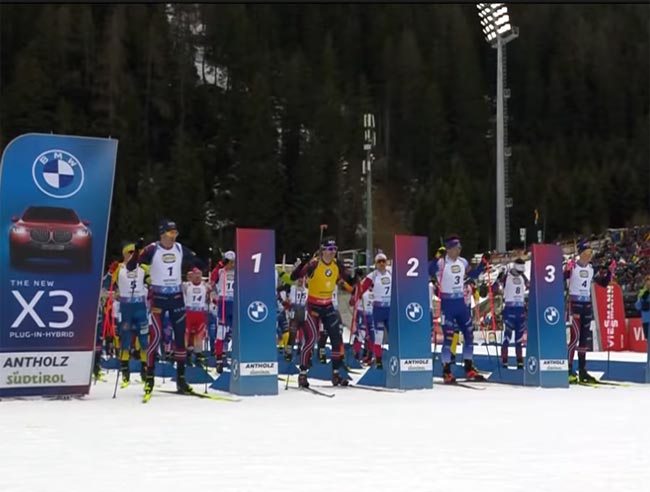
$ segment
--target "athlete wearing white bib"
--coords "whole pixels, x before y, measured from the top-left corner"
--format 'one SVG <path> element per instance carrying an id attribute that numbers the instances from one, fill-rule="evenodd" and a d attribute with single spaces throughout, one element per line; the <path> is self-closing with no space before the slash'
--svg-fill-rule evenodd
<path id="1" fill-rule="evenodd" d="M 589 349 L 593 337 L 590 327 L 593 316 L 591 297 L 591 290 L 594 279 L 594 270 L 590 263 L 593 255 L 592 249 L 587 241 L 581 241 L 577 248 L 579 256 L 578 260 L 569 262 L 564 274 L 565 278 L 568 282 L 569 300 L 569 308 L 572 320 L 571 327 L 571 334 L 568 349 L 569 381 L 573 383 L 582 382 L 592 383 L 597 380 L 586 371 L 586 353 Z M 577 376 L 573 371 L 573 364 L 576 348 L 578 352 L 579 370 Z M 604 278 L 600 279 L 605 286 L 610 282 L 611 275 L 608 270 Z"/>
<path id="2" fill-rule="evenodd" d="M 145 393 L 148 398 L 153 388 L 155 354 L 160 344 L 163 325 L 163 316 L 168 313 L 174 336 L 174 358 L 176 362 L 177 374 L 177 391 L 182 392 L 193 392 L 192 388 L 188 385 L 185 379 L 185 364 L 187 356 L 185 341 L 186 322 L 185 306 L 182 290 L 182 270 L 184 261 L 200 268 L 205 266 L 196 254 L 176 241 L 178 231 L 175 223 L 164 218 L 159 225 L 160 240 L 147 246 L 139 255 L 134 255 L 127 265 L 128 270 L 134 270 L 138 263 L 150 265 L 151 287 L 153 292 L 152 307 L 153 330 L 148 351 L 148 371 L 145 383 Z"/>
<path id="3" fill-rule="evenodd" d="M 356 285 L 350 301 L 351 305 L 354 305 L 355 315 L 356 330 L 354 334 L 353 350 L 355 359 L 361 360 L 366 364 L 372 363 L 372 356 L 374 353 L 374 349 L 370 334 L 373 327 L 373 317 L 374 297 L 372 287 L 364 291 L 360 297 L 356 293 L 361 291 L 365 275 L 364 271 L 360 268 L 355 271 Z M 363 353 L 361 352 L 363 346 Z"/>
<path id="4" fill-rule="evenodd" d="M 304 278 L 299 278 L 293 286 L 292 284 L 289 290 L 288 301 L 289 309 L 287 313 L 289 324 L 289 332 L 287 342 L 284 348 L 284 352 L 285 360 L 291 361 L 293 357 L 293 348 L 296 342 L 298 329 L 303 329 L 306 322 L 306 307 L 308 295 L 308 290 Z"/>
<path id="5" fill-rule="evenodd" d="M 210 290 L 207 284 L 203 282 L 200 269 L 195 268 L 188 273 L 189 281 L 184 283 L 184 294 L 186 310 L 186 344 L 188 353 L 187 358 L 187 365 L 193 365 L 193 355 L 196 361 L 196 365 L 205 369 L 206 365 L 206 358 L 203 352 L 203 345 L 207 335 L 208 311 L 208 298 Z"/>
<path id="6" fill-rule="evenodd" d="M 504 311 L 503 309 L 504 330 L 503 341 L 501 349 L 502 366 L 508 368 L 508 350 L 511 337 L 514 331 L 515 337 L 515 345 L 517 365 L 517 369 L 523 369 L 523 355 L 522 342 L 525 329 L 526 316 L 525 309 L 525 292 L 528 285 L 528 281 L 525 276 L 525 263 L 523 259 L 517 259 L 509 268 L 503 280 Z"/>
<path id="7" fill-rule="evenodd" d="M 149 335 L 148 312 L 146 302 L 147 293 L 145 280 L 147 275 L 145 267 L 138 265 L 132 270 L 127 269 L 126 265 L 135 253 L 135 244 L 128 244 L 123 249 L 124 262 L 119 264 L 113 274 L 113 283 L 117 285 L 119 300 L 114 302 L 114 308 L 118 315 L 119 322 L 120 356 L 120 370 L 122 377 L 122 389 L 130 384 L 130 374 L 129 361 L 131 349 L 134 344 L 134 339 L 137 338 L 139 342 L 143 367 L 143 373 L 146 372 L 146 353 L 149 343 Z"/>
<path id="8" fill-rule="evenodd" d="M 387 262 L 386 254 L 378 253 L 375 257 L 375 261 L 376 269 L 367 275 L 362 284 L 360 293 L 362 294 L 370 288 L 372 288 L 373 294 L 373 327 L 371 332 L 376 363 L 377 368 L 383 368 L 382 355 L 382 347 L 384 336 L 384 332 L 389 329 L 391 289 L 392 287 L 392 270 L 386 266 Z"/>
<path id="9" fill-rule="evenodd" d="M 481 377 L 473 365 L 473 329 L 470 311 L 470 307 L 465 298 L 465 278 L 477 279 L 489 260 L 489 255 L 485 254 L 477 267 L 469 271 L 467 259 L 460 257 L 461 247 L 460 239 L 456 236 L 450 236 L 445 243 L 446 253 L 440 258 L 432 260 L 429 264 L 429 276 L 436 279 L 439 286 L 440 298 L 441 322 L 444 336 L 441 357 L 443 365 L 443 376 L 445 384 L 452 384 L 457 382 L 451 372 L 451 345 L 455 333 L 462 331 L 464 336 L 463 353 L 465 371 L 467 378 L 477 380 Z"/>
<path id="10" fill-rule="evenodd" d="M 591 301 L 591 286 L 594 275 L 594 271 L 592 265 L 589 263 L 583 266 L 576 262 L 570 270 L 569 281 L 569 297 L 572 302 L 581 302 L 583 303 Z"/>
<path id="11" fill-rule="evenodd" d="M 443 257 L 437 261 L 438 268 L 436 272 L 440 278 L 440 294 L 441 299 L 465 299 L 465 294 L 464 283 L 469 264 L 465 258 L 459 257 L 452 260 L 448 257 Z"/>
<path id="12" fill-rule="evenodd" d="M 230 250 L 224 253 L 223 265 L 217 271 L 215 278 L 214 288 L 217 298 L 216 304 L 218 309 L 216 339 L 215 344 L 216 370 L 220 375 L 223 371 L 223 367 L 226 359 L 225 348 L 227 348 L 227 341 L 230 334 L 233 321 L 234 289 L 235 273 L 235 265 L 236 255 L 234 251 Z"/>
<path id="13" fill-rule="evenodd" d="M 134 271 L 129 271 L 121 264 L 117 269 L 117 285 L 119 293 L 119 302 L 124 303 L 137 303 L 135 302 L 145 303 L 147 290 L 145 284 L 146 271 L 139 265 Z"/>
<path id="14" fill-rule="evenodd" d="M 289 300 L 292 307 L 305 307 L 306 305 L 308 293 L 308 289 L 304 286 L 300 286 L 296 284 L 291 286 L 289 294 Z"/>
<path id="15" fill-rule="evenodd" d="M 202 282 L 195 284 L 191 282 L 184 282 L 184 294 L 186 309 L 189 311 L 199 311 L 204 312 L 208 310 L 208 305 L 206 301 L 209 293 L 208 287 Z"/>

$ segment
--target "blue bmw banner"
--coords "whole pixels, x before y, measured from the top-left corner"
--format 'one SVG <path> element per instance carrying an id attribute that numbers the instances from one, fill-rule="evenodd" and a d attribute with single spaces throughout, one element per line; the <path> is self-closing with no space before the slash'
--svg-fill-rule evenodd
<path id="1" fill-rule="evenodd" d="M 93 358 L 98 306 L 117 153 L 117 140 L 46 134 L 25 134 L 14 139 L 5 148 L 0 165 L 0 269 L 0 396 L 59 394 L 85 394 L 89 390 Z"/>
<path id="2" fill-rule="evenodd" d="M 562 261 L 562 252 L 559 246 L 548 244 L 534 244 L 532 248 L 531 283 L 528 310 L 528 322 L 526 356 L 526 370 L 524 374 L 524 382 L 525 386 L 558 387 L 569 387 L 568 372 L 566 326 L 564 320 L 565 306 Z"/>

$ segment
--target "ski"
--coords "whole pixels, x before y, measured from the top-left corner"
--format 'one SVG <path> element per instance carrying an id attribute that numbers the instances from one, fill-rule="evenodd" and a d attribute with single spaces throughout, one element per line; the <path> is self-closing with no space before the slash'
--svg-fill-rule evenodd
<path id="1" fill-rule="evenodd" d="M 456 380 L 455 382 L 451 383 L 445 383 L 441 381 L 434 382 L 435 384 L 440 385 L 447 387 L 458 387 L 475 390 L 485 390 L 486 386 L 479 385 L 475 385 L 472 381 L 460 381 Z"/>
<path id="2" fill-rule="evenodd" d="M 599 381 L 595 384 L 601 385 L 617 387 L 629 387 L 633 386 L 633 385 L 629 383 L 617 382 L 609 381 L 597 380 Z"/>
<path id="3" fill-rule="evenodd" d="M 289 387 L 286 389 L 291 389 L 299 391 L 306 391 L 316 395 L 328 398 L 332 398 L 336 396 L 335 394 L 323 392 L 315 389 L 312 387 Z"/>
<path id="4" fill-rule="evenodd" d="M 346 365 L 344 365 L 343 368 L 347 373 L 352 374 L 357 374 L 357 375 L 362 373 L 362 371 L 358 369 L 353 369 Z"/>
<path id="5" fill-rule="evenodd" d="M 240 402 L 241 399 L 230 397 L 223 395 L 218 395 L 195 392 L 180 393 L 176 391 L 171 390 L 167 390 L 157 389 L 156 391 L 163 393 L 185 396 L 190 396 L 218 401 L 235 402 Z"/>
<path id="6" fill-rule="evenodd" d="M 403 393 L 407 391 L 397 388 L 392 388 L 375 386 L 371 386 L 355 384 L 349 384 L 348 387 L 353 388 L 372 391 L 381 392 L 399 393 Z"/>
<path id="7" fill-rule="evenodd" d="M 590 387 L 596 389 L 604 389 L 602 388 L 614 389 L 616 385 L 610 385 L 597 382 L 578 381 L 578 382 L 572 384 L 579 386 L 581 386 Z"/>
<path id="8" fill-rule="evenodd" d="M 485 390 L 487 386 L 474 385 L 473 383 L 469 382 L 458 382 L 458 381 L 455 383 L 445 385 L 448 386 L 454 386 L 475 390 Z"/>

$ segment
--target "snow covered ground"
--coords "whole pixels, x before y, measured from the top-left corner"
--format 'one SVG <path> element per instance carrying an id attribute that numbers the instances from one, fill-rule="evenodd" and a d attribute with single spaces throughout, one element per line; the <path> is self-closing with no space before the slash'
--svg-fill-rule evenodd
<path id="1" fill-rule="evenodd" d="M 68 401 L 24 400 L 0 400 L 0 492 L 67 491 L 190 491 L 261 492 L 358 491 L 383 492 L 456 490 L 550 492 L 576 491 L 646 491 L 650 482 L 648 460 L 650 388 L 642 386 L 607 388 L 573 387 L 567 390 L 548 390 L 492 385 L 481 391 L 435 385 L 434 389 L 401 393 L 381 393 L 347 388 L 331 389 L 337 397 L 330 399 L 281 388 L 278 397 L 250 397 L 236 404 L 158 393 L 146 406 L 139 402 L 143 388 L 135 383 L 112 399 L 113 372 L 108 383 L 97 383 L 85 399 Z M 174 389 L 169 379 L 163 388 Z"/>

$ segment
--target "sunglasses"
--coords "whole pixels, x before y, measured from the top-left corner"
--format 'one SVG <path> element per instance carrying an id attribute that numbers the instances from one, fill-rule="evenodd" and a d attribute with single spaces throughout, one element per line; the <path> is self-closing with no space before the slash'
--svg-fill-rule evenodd
<path id="1" fill-rule="evenodd" d="M 386 263 L 386 260 L 380 259 L 379 261 L 378 259 L 376 263 Z"/>
<path id="2" fill-rule="evenodd" d="M 337 247 L 335 246 L 328 246 L 323 249 L 326 251 L 331 252 L 335 252 L 337 251 Z"/>
<path id="3" fill-rule="evenodd" d="M 166 231 L 165 234 L 170 237 L 177 237 L 178 235 L 178 231 L 176 230 L 168 230 L 170 231 Z"/>
<path id="4" fill-rule="evenodd" d="M 136 251 L 134 250 L 129 250 L 124 253 L 128 254 L 132 254 Z"/>

